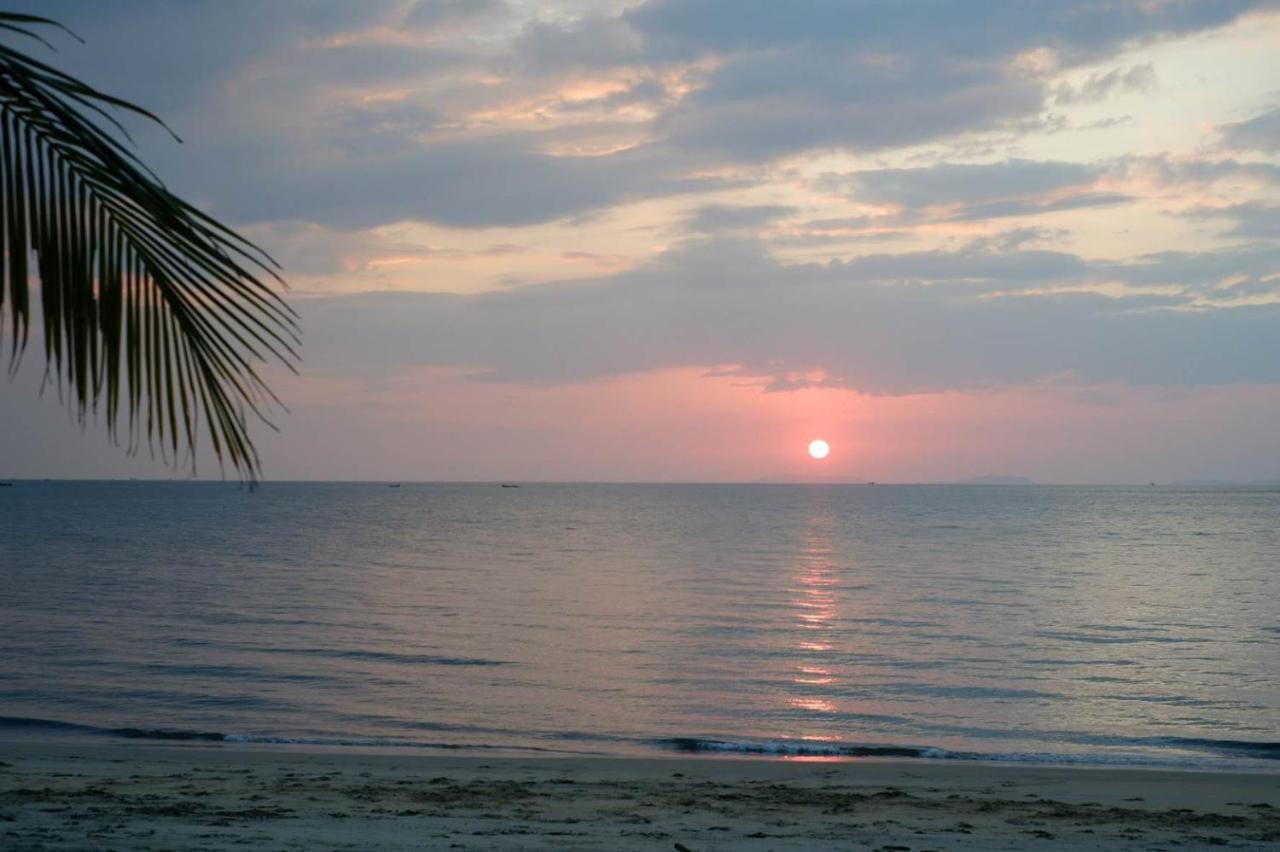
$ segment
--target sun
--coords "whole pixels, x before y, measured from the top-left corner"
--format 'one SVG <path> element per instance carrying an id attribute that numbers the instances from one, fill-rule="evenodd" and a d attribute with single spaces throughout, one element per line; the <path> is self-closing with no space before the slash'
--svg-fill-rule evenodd
<path id="1" fill-rule="evenodd" d="M 819 439 L 815 439 L 808 445 L 808 452 L 811 457 L 815 459 L 823 459 L 827 457 L 830 451 L 830 446 L 825 440 Z"/>

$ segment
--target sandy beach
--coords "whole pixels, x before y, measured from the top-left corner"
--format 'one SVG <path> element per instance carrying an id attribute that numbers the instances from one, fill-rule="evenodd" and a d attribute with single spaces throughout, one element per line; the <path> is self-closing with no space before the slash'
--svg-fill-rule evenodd
<path id="1" fill-rule="evenodd" d="M 851 849 L 910 850 L 1277 848 L 1280 843 L 1280 774 L 1099 769 L 930 762 L 839 762 L 691 759 L 465 757 L 142 744 L 0 743 L 0 847 L 7 849 L 484 849 L 749 850 Z"/>

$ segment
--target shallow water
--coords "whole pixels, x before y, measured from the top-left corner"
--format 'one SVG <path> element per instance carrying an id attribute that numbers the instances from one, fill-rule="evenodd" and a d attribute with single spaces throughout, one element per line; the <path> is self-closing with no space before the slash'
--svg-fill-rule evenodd
<path id="1" fill-rule="evenodd" d="M 269 484 L 252 494 L 223 483 L 21 483 L 0 493 L 0 735 L 203 733 L 251 740 L 637 753 L 674 749 L 986 757 L 1005 759 L 1272 765 L 1280 756 L 1280 492 L 1260 490 L 971 486 L 477 485 Z"/>

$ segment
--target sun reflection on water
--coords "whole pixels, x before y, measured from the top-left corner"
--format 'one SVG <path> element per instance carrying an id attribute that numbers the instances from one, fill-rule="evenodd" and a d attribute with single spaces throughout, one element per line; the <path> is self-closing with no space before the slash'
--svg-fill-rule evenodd
<path id="1" fill-rule="evenodd" d="M 809 698 L 793 697 L 788 700 L 788 705 L 794 708 L 813 712 L 832 713 L 836 712 L 838 708 L 834 702 L 827 699 L 817 698 Z"/>
<path id="2" fill-rule="evenodd" d="M 830 515 L 822 514 L 810 518 L 804 546 L 797 559 L 790 596 L 793 626 L 803 632 L 794 642 L 801 658 L 790 680 L 802 694 L 787 696 L 786 701 L 787 708 L 828 715 L 839 710 L 828 689 L 823 690 L 827 695 L 813 695 L 816 688 L 832 688 L 838 683 L 837 671 L 827 656 L 833 649 L 833 643 L 813 636 L 832 630 L 839 617 L 836 588 L 840 584 L 833 552 L 831 530 L 834 520 Z"/>

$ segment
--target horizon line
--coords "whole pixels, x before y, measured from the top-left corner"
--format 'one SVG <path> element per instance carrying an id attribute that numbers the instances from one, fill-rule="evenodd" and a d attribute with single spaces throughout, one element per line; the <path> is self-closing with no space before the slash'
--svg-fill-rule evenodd
<path id="1" fill-rule="evenodd" d="M 1280 485 L 1280 479 L 1267 479 L 1246 481 L 1206 479 L 1133 481 L 1117 482 L 1064 482 L 1031 480 L 1010 482 L 980 481 L 984 476 L 956 480 L 923 480 L 907 481 L 885 480 L 703 480 L 483 479 L 260 479 L 255 485 L 304 485 L 308 484 L 395 485 L 581 485 L 796 486 L 877 487 L 945 486 L 1017 487 L 1263 487 Z M 248 484 L 231 479 L 200 478 L 118 477 L 0 477 L 2 483 L 142 483 L 197 484 L 243 486 Z"/>

